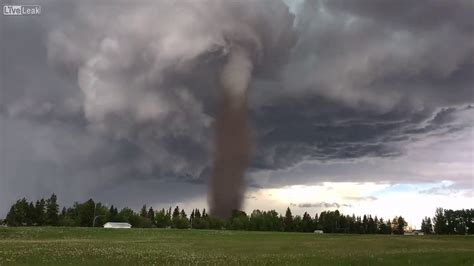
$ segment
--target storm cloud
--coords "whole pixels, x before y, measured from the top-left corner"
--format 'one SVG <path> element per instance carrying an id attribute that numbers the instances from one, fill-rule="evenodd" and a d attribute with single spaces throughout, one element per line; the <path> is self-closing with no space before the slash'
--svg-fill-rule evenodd
<path id="1" fill-rule="evenodd" d="M 306 163 L 323 165 L 322 173 L 333 171 L 330 164 L 351 165 L 358 160 L 402 157 L 416 142 L 456 136 L 472 128 L 474 69 L 474 22 L 471 17 L 474 12 L 473 1 L 393 1 L 388 4 L 377 1 L 304 1 L 291 12 L 282 1 L 156 1 L 120 2 L 98 1 L 51 1 L 42 2 L 42 15 L 37 17 L 0 17 L 2 40 L 0 44 L 2 55 L 0 113 L 0 209 L 2 213 L 19 196 L 38 197 L 55 192 L 67 202 L 93 196 L 109 201 L 155 202 L 160 201 L 175 202 L 204 193 L 199 184 L 206 183 L 211 171 L 219 76 L 235 36 L 246 36 L 239 42 L 252 47 L 254 66 L 248 92 L 250 121 L 255 135 L 255 152 L 250 164 L 250 172 L 268 171 L 277 173 L 266 185 L 327 181 L 323 175 L 306 174 L 281 179 L 277 174 Z M 350 165 L 339 180 L 361 180 L 368 177 L 362 170 L 354 171 Z M 399 174 L 406 180 L 414 177 L 403 173 L 385 174 L 380 170 L 380 180 L 395 180 Z M 472 172 L 455 181 L 469 188 Z M 149 190 L 150 184 L 154 184 L 156 193 Z M 136 188 L 127 194 L 126 186 Z M 169 188 L 178 191 L 168 195 Z"/>

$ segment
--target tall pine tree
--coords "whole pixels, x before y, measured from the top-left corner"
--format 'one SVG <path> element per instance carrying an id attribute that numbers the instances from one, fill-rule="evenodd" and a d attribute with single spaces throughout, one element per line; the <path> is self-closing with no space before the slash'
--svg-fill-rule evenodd
<path id="1" fill-rule="evenodd" d="M 46 201 L 46 210 L 45 217 L 46 219 L 45 223 L 46 225 L 57 226 L 59 223 L 59 206 L 57 203 L 57 196 L 53 193 L 50 198 Z"/>
<path id="2" fill-rule="evenodd" d="M 285 216 L 283 221 L 284 231 L 291 232 L 289 231 L 294 231 L 294 225 L 293 216 L 289 207 L 288 207 L 286 211 Z"/>

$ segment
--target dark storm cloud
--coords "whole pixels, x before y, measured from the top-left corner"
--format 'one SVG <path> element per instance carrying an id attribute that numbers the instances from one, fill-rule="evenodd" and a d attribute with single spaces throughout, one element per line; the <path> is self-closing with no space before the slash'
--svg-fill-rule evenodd
<path id="1" fill-rule="evenodd" d="M 474 74 L 473 1 L 305 1 L 294 19 L 280 1 L 211 2 L 181 3 L 140 1 L 137 5 L 84 1 L 43 1 L 42 16 L 16 18 L 1 16 L 2 60 L 0 107 L 0 197 L 1 211 L 19 196 L 39 197 L 55 191 L 69 202 L 103 194 L 105 200 L 126 202 L 137 197 L 141 187 L 151 196 L 150 184 L 180 181 L 196 184 L 205 183 L 210 174 L 218 72 L 225 61 L 227 36 L 244 34 L 265 53 L 254 53 L 257 62 L 249 90 L 250 117 L 256 138 L 255 156 L 251 164 L 252 169 L 284 169 L 302 162 L 314 160 L 326 162 L 369 157 L 396 157 L 404 154 L 406 144 L 419 140 L 453 134 L 470 126 L 458 113 L 472 114 Z M 172 188 L 194 196 L 203 191 L 199 185 L 190 185 L 190 189 L 178 186 Z M 251 27 L 239 21 L 239 16 L 250 18 L 257 13 L 262 18 Z M 124 184 L 133 184 L 135 191 L 128 193 Z M 159 185 L 157 191 L 166 191 L 166 185 Z M 303 181 L 297 178 L 286 183 Z M 253 31 L 261 41 L 255 41 Z M 311 179 L 311 174 L 300 178 Z"/>
<path id="2" fill-rule="evenodd" d="M 453 1 L 433 0 L 428 3 L 419 1 L 415 2 L 408 0 L 391 1 L 383 2 L 375 0 L 349 1 L 337 0 L 326 1 L 326 7 L 332 10 L 346 13 L 372 19 L 375 21 L 382 21 L 395 29 L 403 29 L 407 28 L 423 30 L 435 29 L 441 26 L 446 25 L 455 26 L 457 29 L 469 31 L 474 31 L 474 23 L 471 12 L 474 7 L 474 3 L 469 0 L 457 0 Z"/>
<path id="3" fill-rule="evenodd" d="M 472 113 L 472 108 L 468 105 L 473 102 L 474 66 L 473 22 L 470 15 L 474 10 L 472 1 L 434 1 L 422 3 L 407 1 L 383 3 L 375 1 L 305 1 L 297 17 L 298 40 L 280 83 L 255 81 L 253 120 L 259 128 L 259 151 L 255 168 L 284 168 L 304 160 L 325 160 L 368 157 L 390 157 L 402 155 L 404 144 L 420 139 L 449 134 L 470 127 L 469 122 L 452 123 L 455 113 L 466 110 Z"/>
<path id="4" fill-rule="evenodd" d="M 456 113 L 464 111 L 472 113 L 472 107 L 464 106 L 424 110 L 409 112 L 398 110 L 383 114 L 371 114 L 353 109 L 343 108 L 329 115 L 325 112 L 319 113 L 312 113 L 311 109 L 302 104 L 299 109 L 289 106 L 274 108 L 267 108 L 262 116 L 257 115 L 255 124 L 259 124 L 261 129 L 258 142 L 260 149 L 254 167 L 274 169 L 284 168 L 307 159 L 326 161 L 341 159 L 353 159 L 365 157 L 395 157 L 404 153 L 404 144 L 432 136 L 449 134 L 468 128 L 470 124 L 462 120 L 454 122 Z M 313 105 L 323 109 L 324 105 L 315 100 Z"/>
<path id="5" fill-rule="evenodd" d="M 293 61 L 289 64 L 286 76 L 286 85 L 280 93 L 288 92 L 288 95 L 303 95 L 314 94 L 338 101 L 348 106 L 372 111 L 385 112 L 402 107 L 407 108 L 458 104 L 473 101 L 472 86 L 473 78 L 471 74 L 474 69 L 473 60 L 472 27 L 450 23 L 441 23 L 459 20 L 473 22 L 465 15 L 472 12 L 473 6 L 466 1 L 458 1 L 448 2 L 458 10 L 464 11 L 455 15 L 448 12 L 438 16 L 439 23 L 432 23 L 431 27 L 421 28 L 415 23 L 405 23 L 394 25 L 393 20 L 409 20 L 403 18 L 403 14 L 409 14 L 423 22 L 426 16 L 430 21 L 430 11 L 439 9 L 439 2 L 419 3 L 413 5 L 409 12 L 404 13 L 392 12 L 391 6 L 398 6 L 398 2 L 361 5 L 357 2 L 339 5 L 330 1 L 306 1 L 298 18 L 299 41 L 293 52 Z M 465 18 L 453 18 L 458 16 Z"/>

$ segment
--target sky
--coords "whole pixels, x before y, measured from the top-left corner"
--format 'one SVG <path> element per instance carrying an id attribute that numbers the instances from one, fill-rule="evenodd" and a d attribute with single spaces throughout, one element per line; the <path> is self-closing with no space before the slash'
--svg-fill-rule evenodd
<path id="1" fill-rule="evenodd" d="M 344 213 L 360 215 L 367 213 L 385 218 L 403 215 L 413 227 L 419 227 L 423 216 L 433 216 L 436 207 L 457 209 L 473 207 L 474 187 L 474 19 L 474 4 L 471 0 L 436 1 L 414 1 L 404 0 L 383 2 L 372 0 L 346 1 L 278 1 L 146 1 L 71 1 L 43 0 L 41 16 L 1 17 L 0 120 L 0 217 L 5 215 L 12 203 L 23 196 L 33 200 L 56 193 L 62 205 L 93 198 L 109 204 L 139 208 L 144 204 L 158 208 L 178 205 L 188 208 L 207 208 L 207 185 L 212 167 L 219 72 L 234 47 L 244 47 L 249 53 L 253 67 L 247 92 L 253 155 L 246 176 L 247 187 L 243 209 L 248 212 L 254 209 L 275 210 L 281 213 L 289 206 L 296 215 L 338 209 Z M 38 3 L 33 0 L 17 0 L 21 4 Z"/>

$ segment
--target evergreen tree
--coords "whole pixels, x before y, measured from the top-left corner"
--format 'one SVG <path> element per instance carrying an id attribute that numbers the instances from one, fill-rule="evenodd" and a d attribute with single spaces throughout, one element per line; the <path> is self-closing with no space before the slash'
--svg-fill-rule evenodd
<path id="1" fill-rule="evenodd" d="M 45 200 L 43 199 L 36 201 L 35 208 L 35 212 L 36 224 L 40 226 L 45 224 L 46 217 L 45 210 Z"/>
<path id="2" fill-rule="evenodd" d="M 195 217 L 195 210 L 193 209 L 190 215 L 190 220 L 189 218 L 190 222 L 190 227 L 193 228 L 193 224 Z"/>
<path id="3" fill-rule="evenodd" d="M 194 211 L 193 228 L 198 229 L 208 229 L 209 227 L 209 222 L 207 218 L 207 216 L 204 208 L 203 213 L 205 215 L 201 215 L 201 213 L 199 209 L 195 209 Z"/>
<path id="4" fill-rule="evenodd" d="M 151 206 L 148 211 L 147 216 L 152 222 L 154 225 L 155 217 L 155 212 Z"/>
<path id="5" fill-rule="evenodd" d="M 380 218 L 379 223 L 379 225 L 377 233 L 380 234 L 386 234 L 387 229 L 386 226 L 385 222 L 384 222 L 383 218 Z"/>
<path id="6" fill-rule="evenodd" d="M 377 230 L 377 227 L 375 222 L 371 216 L 369 214 L 367 229 L 367 233 L 371 234 L 375 234 Z"/>
<path id="7" fill-rule="evenodd" d="M 303 214 L 302 223 L 302 231 L 305 232 L 312 232 L 314 230 L 313 227 L 313 222 L 310 215 L 306 212 Z"/>
<path id="8" fill-rule="evenodd" d="M 430 218 L 426 217 L 422 219 L 421 227 L 421 231 L 425 233 L 426 234 L 430 234 L 432 230 L 431 225 L 432 224 L 429 224 L 432 222 L 427 220 Z"/>
<path id="9" fill-rule="evenodd" d="M 348 216 L 345 216 L 341 214 L 339 215 L 338 224 L 338 231 L 336 232 L 343 233 L 349 233 L 349 223 Z"/>
<path id="10" fill-rule="evenodd" d="M 426 217 L 425 225 L 426 229 L 426 233 L 430 234 L 433 233 L 433 226 L 431 220 L 431 218 L 430 217 Z"/>
<path id="11" fill-rule="evenodd" d="M 446 233 L 449 234 L 455 234 L 457 225 L 458 225 L 458 221 L 456 218 L 456 216 L 453 210 L 449 209 L 445 209 L 444 211 L 444 215 L 446 222 Z"/>
<path id="12" fill-rule="evenodd" d="M 59 226 L 76 226 L 76 223 L 75 225 L 74 221 L 71 216 L 71 207 L 69 210 L 70 210 L 69 213 L 67 207 L 63 207 L 59 216 Z"/>
<path id="13" fill-rule="evenodd" d="M 390 219 L 388 219 L 386 224 L 387 230 L 387 234 L 392 234 L 393 232 L 393 227 L 391 221 L 390 223 Z"/>
<path id="14" fill-rule="evenodd" d="M 197 219 L 201 218 L 201 214 L 199 209 L 196 209 L 195 212 L 195 218 Z"/>
<path id="15" fill-rule="evenodd" d="M 6 224 L 9 226 L 16 226 L 20 225 L 17 220 L 16 212 L 15 209 L 15 205 L 12 205 L 5 219 Z"/>
<path id="16" fill-rule="evenodd" d="M 181 225 L 180 216 L 180 211 L 178 206 L 176 206 L 173 212 L 172 216 L 171 225 L 173 228 L 177 228 Z"/>
<path id="17" fill-rule="evenodd" d="M 119 216 L 118 213 L 118 209 L 112 205 L 111 206 L 109 209 L 108 214 L 108 221 L 115 222 L 119 221 L 120 220 L 118 216 Z"/>
<path id="18" fill-rule="evenodd" d="M 375 233 L 378 233 L 380 225 L 380 221 L 376 215 L 374 219 L 375 227 Z"/>
<path id="19" fill-rule="evenodd" d="M 467 234 L 474 234 L 474 209 L 466 209 L 464 213 L 464 218 L 467 229 Z"/>
<path id="20" fill-rule="evenodd" d="M 173 212 L 172 221 L 171 225 L 173 228 L 182 229 L 189 228 L 189 221 L 185 212 L 184 209 L 180 211 L 178 206 L 177 205 Z"/>
<path id="21" fill-rule="evenodd" d="M 34 204 L 32 203 L 34 202 L 30 202 L 28 206 L 27 213 L 26 222 L 28 226 L 35 225 L 36 221 L 35 217 L 36 213 Z"/>
<path id="22" fill-rule="evenodd" d="M 294 227 L 294 231 L 299 232 L 303 232 L 302 219 L 303 218 L 299 215 L 295 215 L 297 216 L 294 216 L 293 221 Z M 269 229 L 265 229 L 266 232 Z"/>
<path id="23" fill-rule="evenodd" d="M 10 226 L 19 226 L 30 225 L 31 223 L 31 219 L 29 215 L 29 205 L 25 197 L 20 200 L 17 200 L 15 204 L 11 206 L 10 210 L 7 215 L 5 222 Z"/>
<path id="24" fill-rule="evenodd" d="M 283 222 L 284 230 L 285 231 L 289 232 L 294 230 L 294 224 L 293 217 L 291 211 L 289 207 L 287 207 L 287 208 Z"/>
<path id="25" fill-rule="evenodd" d="M 48 225 L 57 226 L 59 223 L 59 206 L 57 203 L 57 196 L 53 193 L 50 198 L 46 201 L 46 214 L 45 212 L 46 223 L 44 223 Z"/>
<path id="26" fill-rule="evenodd" d="M 313 230 L 321 230 L 320 228 L 319 221 L 319 217 L 317 213 L 316 212 L 315 217 L 313 221 Z"/>
<path id="27" fill-rule="evenodd" d="M 147 217 L 148 214 L 146 205 L 143 205 L 140 212 L 140 216 L 143 217 Z"/>
<path id="28" fill-rule="evenodd" d="M 173 212 L 172 218 L 174 219 L 178 217 L 179 217 L 180 213 L 179 207 L 177 206 L 176 206 Z"/>
<path id="29" fill-rule="evenodd" d="M 362 224 L 363 228 L 363 232 L 361 233 L 365 233 L 364 234 L 368 232 L 368 220 L 366 215 L 363 216 Z"/>
<path id="30" fill-rule="evenodd" d="M 356 221 L 354 213 L 352 216 L 347 215 L 346 217 L 348 221 L 348 233 L 355 233 L 357 232 L 355 223 Z"/>
<path id="31" fill-rule="evenodd" d="M 172 220 L 171 215 L 171 207 L 169 207 L 168 211 L 166 213 L 166 218 L 168 228 L 170 225 L 171 227 L 171 218 Z"/>
<path id="32" fill-rule="evenodd" d="M 89 199 L 89 200 L 81 204 L 77 204 L 77 218 L 79 226 L 88 227 L 92 227 L 95 213 L 96 206 L 95 202 L 91 199 Z"/>
<path id="33" fill-rule="evenodd" d="M 435 217 L 433 218 L 434 226 L 434 230 L 436 234 L 444 234 L 448 233 L 447 226 L 447 222 L 446 218 L 444 214 L 444 210 L 441 208 L 437 208 L 435 213 Z"/>
<path id="34" fill-rule="evenodd" d="M 392 222 L 394 224 L 394 228 L 393 233 L 396 234 L 403 234 L 407 225 L 407 223 L 402 216 L 397 216 L 399 217 L 395 217 Z"/>

